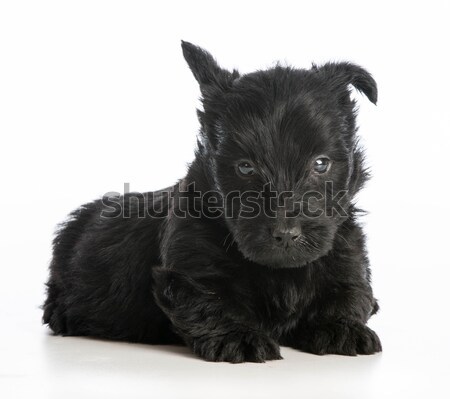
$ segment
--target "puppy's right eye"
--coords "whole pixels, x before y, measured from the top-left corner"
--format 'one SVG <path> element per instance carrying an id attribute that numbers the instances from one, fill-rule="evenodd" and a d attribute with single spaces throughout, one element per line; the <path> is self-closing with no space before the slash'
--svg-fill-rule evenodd
<path id="1" fill-rule="evenodd" d="M 237 168 L 240 175 L 247 177 L 254 175 L 255 171 L 254 166 L 253 168 L 252 164 L 247 161 L 243 161 L 237 165 Z"/>
<path id="2" fill-rule="evenodd" d="M 323 156 L 318 158 L 314 161 L 313 168 L 314 172 L 318 173 L 319 174 L 323 174 L 328 171 L 331 163 L 329 158 Z"/>

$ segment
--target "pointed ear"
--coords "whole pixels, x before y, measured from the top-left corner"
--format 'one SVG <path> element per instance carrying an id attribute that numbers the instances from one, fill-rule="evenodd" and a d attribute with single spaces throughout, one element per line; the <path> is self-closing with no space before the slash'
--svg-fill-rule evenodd
<path id="1" fill-rule="evenodd" d="M 353 86 L 359 91 L 366 95 L 369 100 L 376 105 L 378 96 L 377 85 L 371 74 L 363 68 L 357 65 L 347 62 L 342 62 L 340 63 L 328 63 L 320 67 L 313 67 L 320 73 L 324 73 L 335 89 L 339 89 L 341 87 L 347 87 L 349 84 Z"/>
<path id="2" fill-rule="evenodd" d="M 219 67 L 219 66 L 210 53 L 203 49 L 188 42 L 182 41 L 182 48 L 184 57 L 195 78 L 199 84 L 202 92 L 203 92 L 205 88 L 213 86 L 223 89 L 230 84 L 233 80 L 239 76 L 236 70 L 232 73 Z"/>

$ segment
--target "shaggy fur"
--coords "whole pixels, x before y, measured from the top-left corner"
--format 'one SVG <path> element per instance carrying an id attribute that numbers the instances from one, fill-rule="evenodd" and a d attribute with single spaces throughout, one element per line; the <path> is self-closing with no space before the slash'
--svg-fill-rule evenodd
<path id="1" fill-rule="evenodd" d="M 356 221 L 357 211 L 352 200 L 368 177 L 363 165 L 363 156 L 357 144 L 354 101 L 350 97 L 349 84 L 365 94 L 373 104 L 377 101 L 377 85 L 367 70 L 350 63 L 329 63 L 306 70 L 280 66 L 243 75 L 220 68 L 209 53 L 187 42 L 181 42 L 184 56 L 201 89 L 204 110 L 198 111 L 201 128 L 196 156 L 184 179 L 169 189 L 140 196 L 131 194 L 87 204 L 76 210 L 60 228 L 55 239 L 43 319 L 56 334 L 89 336 L 154 344 L 185 343 L 199 356 L 209 361 L 258 362 L 281 358 L 279 344 L 316 354 L 370 354 L 381 351 L 380 340 L 365 322 L 379 309 L 370 285 L 370 274 L 363 233 Z M 314 210 L 324 211 L 316 217 L 299 212 L 288 216 L 286 203 L 277 202 L 274 212 L 254 212 L 248 218 L 239 213 L 250 207 L 244 201 L 237 204 L 226 194 L 251 191 L 260 195 L 252 204 L 267 209 L 267 185 L 277 193 L 289 192 L 304 203 L 304 194 L 313 192 Z M 328 194 L 326 182 L 333 182 L 333 192 L 346 192 L 339 202 L 342 212 L 334 213 L 323 198 Z M 321 175 L 313 172 L 311 165 L 319 155 L 331 159 L 329 170 Z M 254 173 L 247 177 L 238 171 L 244 161 L 252 165 Z M 215 214 L 217 202 L 230 214 Z M 202 209 L 200 214 L 187 213 L 198 206 Z M 216 193 L 208 197 L 198 196 L 209 192 Z"/>

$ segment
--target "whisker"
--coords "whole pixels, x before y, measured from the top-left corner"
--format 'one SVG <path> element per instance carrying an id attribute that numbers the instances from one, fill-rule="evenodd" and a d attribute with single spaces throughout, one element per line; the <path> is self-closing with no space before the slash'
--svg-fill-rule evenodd
<path id="1" fill-rule="evenodd" d="M 223 242 L 222 246 L 225 246 L 229 237 L 230 237 L 231 233 L 230 231 L 226 236 Z"/>
<path id="2" fill-rule="evenodd" d="M 342 239 L 344 240 L 347 245 L 348 248 L 350 248 L 350 244 L 348 242 L 343 236 L 336 232 L 336 235 Z"/>

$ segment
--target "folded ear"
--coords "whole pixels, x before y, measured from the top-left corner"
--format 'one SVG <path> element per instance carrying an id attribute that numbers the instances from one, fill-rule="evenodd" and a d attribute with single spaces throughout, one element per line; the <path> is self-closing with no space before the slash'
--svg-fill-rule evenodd
<path id="1" fill-rule="evenodd" d="M 214 86 L 223 89 L 231 83 L 239 75 L 237 71 L 230 72 L 219 67 L 219 66 L 210 53 L 203 49 L 188 42 L 182 41 L 182 48 L 184 57 L 195 78 L 199 84 L 202 92 L 208 87 Z"/>
<path id="2" fill-rule="evenodd" d="M 353 86 L 359 91 L 366 95 L 369 100 L 376 105 L 378 95 L 376 82 L 368 71 L 357 65 L 347 62 L 342 62 L 340 63 L 328 63 L 319 68 L 314 66 L 317 72 L 325 74 L 328 81 L 337 89 L 341 87 L 347 87 L 349 84 Z"/>

